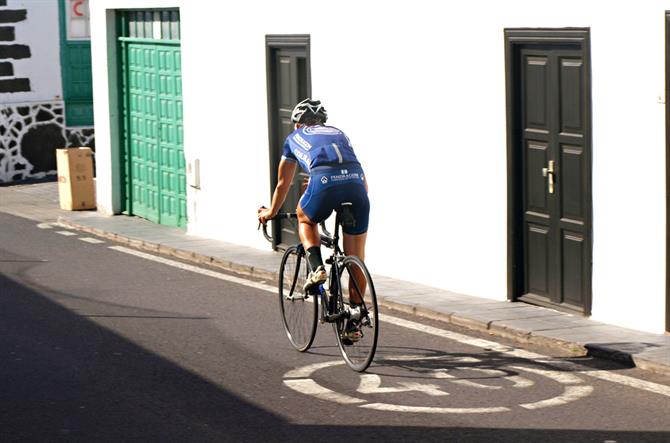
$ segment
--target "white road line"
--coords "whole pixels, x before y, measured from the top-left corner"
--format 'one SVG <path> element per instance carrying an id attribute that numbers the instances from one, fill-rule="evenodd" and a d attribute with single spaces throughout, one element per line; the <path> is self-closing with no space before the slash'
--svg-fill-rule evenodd
<path id="1" fill-rule="evenodd" d="M 559 396 L 553 398 L 531 403 L 521 404 L 520 407 L 527 409 L 532 410 L 555 406 L 560 406 L 587 396 L 591 394 L 593 390 L 593 387 L 589 385 L 580 385 L 578 386 L 572 385 L 566 387 L 564 393 Z"/>
<path id="2" fill-rule="evenodd" d="M 608 371 L 587 368 L 578 372 L 596 378 L 614 383 L 623 385 L 634 388 L 651 392 L 670 397 L 670 386 L 661 385 L 656 383 L 650 382 L 632 377 L 627 376 Z"/>
<path id="3" fill-rule="evenodd" d="M 565 372 L 542 369 L 536 367 L 518 366 L 512 366 L 511 368 L 516 370 L 525 371 L 533 373 L 539 374 L 563 384 L 569 385 L 580 384 L 582 383 L 582 380 L 578 377 L 569 372 Z"/>
<path id="4" fill-rule="evenodd" d="M 421 413 L 429 413 L 452 414 L 493 413 L 510 411 L 510 409 L 506 407 L 474 408 L 456 408 L 434 407 L 408 406 L 383 403 L 371 403 L 369 404 L 360 405 L 361 408 L 372 409 L 382 411 Z"/>
<path id="5" fill-rule="evenodd" d="M 78 234 L 70 231 L 56 231 L 56 233 L 65 236 L 75 236 Z"/>
<path id="6" fill-rule="evenodd" d="M 357 392 L 364 394 L 382 394 L 386 393 L 415 392 L 421 392 L 430 396 L 446 396 L 450 394 L 442 390 L 439 385 L 411 382 L 398 382 L 399 387 L 381 387 L 382 381 L 380 376 L 376 374 L 361 374 L 361 379 L 358 387 Z"/>
<path id="7" fill-rule="evenodd" d="M 105 242 L 99 239 L 90 237 L 82 237 L 84 238 L 79 238 L 79 240 L 92 244 L 100 244 L 105 243 Z"/>
<path id="8" fill-rule="evenodd" d="M 510 381 L 514 384 L 513 387 L 516 388 L 526 388 L 531 387 L 535 384 L 532 380 L 519 376 L 510 376 L 505 378 Z"/>
<path id="9" fill-rule="evenodd" d="M 506 380 L 513 383 L 513 388 L 525 388 L 532 387 L 535 383 L 534 381 L 517 375 L 510 376 L 504 371 L 495 369 L 491 369 L 471 367 L 456 367 L 455 369 L 461 370 L 463 371 L 470 370 L 478 372 L 482 372 L 488 375 Z M 459 379 L 455 376 L 448 374 L 448 369 L 438 369 L 433 371 L 433 377 L 440 379 L 446 379 L 452 382 L 470 387 L 474 387 L 486 389 L 497 390 L 502 388 L 502 386 L 498 386 L 486 385 L 463 379 Z"/>
<path id="10" fill-rule="evenodd" d="M 382 323 L 387 323 L 455 341 L 488 351 L 497 352 L 512 357 L 526 359 L 552 366 L 567 371 L 578 373 L 602 380 L 665 396 L 670 398 L 670 387 L 624 375 L 618 374 L 608 371 L 593 369 L 583 365 L 567 361 L 554 359 L 540 354 L 511 347 L 487 340 L 471 337 L 458 333 L 383 314 L 378 315 Z M 184 270 L 277 294 L 277 287 L 244 279 L 205 269 L 120 246 L 112 246 L 111 249 Z M 64 235 L 77 235 L 67 231 L 58 231 L 69 233 Z"/>
<path id="11" fill-rule="evenodd" d="M 468 387 L 492 390 L 498 390 L 503 388 L 501 386 L 488 385 L 465 379 L 460 379 L 448 373 L 447 369 L 443 369 L 434 372 L 435 377 L 438 378 L 447 379 L 453 383 Z M 484 374 L 492 376 L 496 378 L 504 378 L 508 375 L 504 371 L 492 369 L 469 367 L 456 367 L 457 370 L 467 370 L 484 373 Z"/>
<path id="12" fill-rule="evenodd" d="M 447 361 L 450 363 L 479 363 L 483 360 L 474 357 L 466 356 L 439 355 L 435 356 L 426 356 L 414 354 L 406 354 L 404 355 L 398 355 L 386 356 L 380 359 L 386 362 L 396 362 L 417 361 L 434 360 Z"/>
<path id="13" fill-rule="evenodd" d="M 366 403 L 366 401 L 361 399 L 338 393 L 319 385 L 311 379 L 293 379 L 289 380 L 284 380 L 284 384 L 293 389 L 299 392 L 316 397 L 320 399 L 335 402 L 341 404 L 357 404 Z"/>
<path id="14" fill-rule="evenodd" d="M 41 223 L 36 225 L 38 229 L 52 229 L 53 227 L 52 223 Z"/>
<path id="15" fill-rule="evenodd" d="M 336 360 L 308 365 L 292 370 L 288 372 L 283 376 L 286 378 L 306 378 L 310 377 L 313 373 L 321 369 L 327 368 L 333 366 L 344 365 L 344 361 Z"/>

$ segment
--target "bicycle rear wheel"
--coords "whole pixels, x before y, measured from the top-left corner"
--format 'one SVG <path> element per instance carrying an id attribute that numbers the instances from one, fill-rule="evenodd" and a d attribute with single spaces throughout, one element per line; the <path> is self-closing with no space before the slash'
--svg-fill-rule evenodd
<path id="1" fill-rule="evenodd" d="M 316 295 L 305 294 L 303 287 L 308 272 L 307 263 L 302 247 L 290 246 L 283 255 L 280 267 L 279 280 L 279 299 L 283 325 L 288 338 L 293 347 L 302 353 L 311 346 L 315 336 L 317 321 L 318 304 Z"/>
<path id="2" fill-rule="evenodd" d="M 354 309 L 353 313 L 360 312 L 359 319 L 341 319 L 334 323 L 334 327 L 340 351 L 345 361 L 350 368 L 359 372 L 365 371 L 371 363 L 375 355 L 379 330 L 377 298 L 372 279 L 368 270 L 364 263 L 357 256 L 346 256 L 342 262 L 337 291 L 339 310 L 346 309 L 351 310 L 352 300 L 356 306 L 362 301 L 362 306 L 358 309 Z M 344 334 L 350 321 L 354 321 L 361 334 L 357 340 L 352 340 Z"/>

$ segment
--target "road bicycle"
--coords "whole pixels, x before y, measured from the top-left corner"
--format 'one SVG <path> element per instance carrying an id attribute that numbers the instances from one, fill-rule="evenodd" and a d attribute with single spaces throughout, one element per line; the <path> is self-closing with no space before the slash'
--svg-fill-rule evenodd
<path id="1" fill-rule="evenodd" d="M 325 284 L 305 292 L 303 287 L 309 271 L 303 246 L 299 244 L 291 246 L 284 252 L 279 269 L 278 293 L 283 326 L 291 345 L 300 352 L 306 352 L 313 343 L 316 333 L 317 322 L 332 324 L 341 354 L 347 365 L 354 371 L 362 372 L 366 370 L 374 358 L 379 333 L 378 308 L 376 294 L 371 276 L 364 262 L 357 257 L 345 255 L 339 245 L 340 229 L 355 224 L 351 209 L 351 203 L 343 203 L 336 213 L 335 225 L 332 235 L 326 228 L 325 223 L 321 223 L 321 244 L 332 251 L 332 255 L 324 261 L 329 267 L 328 278 Z M 297 220 L 296 213 L 279 213 L 272 220 L 285 219 Z M 353 338 L 347 333 L 353 327 L 361 332 Z M 268 241 L 274 241 L 263 224 L 263 234 Z"/>

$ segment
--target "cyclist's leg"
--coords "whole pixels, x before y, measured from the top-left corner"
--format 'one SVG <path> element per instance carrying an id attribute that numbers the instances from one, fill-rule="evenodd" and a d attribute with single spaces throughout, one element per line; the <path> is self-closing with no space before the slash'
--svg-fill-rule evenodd
<path id="1" fill-rule="evenodd" d="M 320 250 L 321 243 L 318 229 L 318 223 L 328 217 L 332 210 L 327 204 L 327 199 L 324 199 L 325 192 L 319 180 L 310 179 L 307 189 L 301 198 L 297 208 L 297 212 L 299 224 L 298 231 L 301 242 L 305 249 L 310 269 L 310 273 L 304 287 L 306 291 L 326 281 L 327 276 Z"/>
<path id="2" fill-rule="evenodd" d="M 356 235 L 344 233 L 343 238 L 343 246 L 345 255 L 354 255 L 365 261 L 365 248 L 367 236 L 367 232 L 364 233 Z"/>
<path id="3" fill-rule="evenodd" d="M 299 233 L 300 240 L 306 250 L 314 246 L 320 246 L 320 235 L 318 231 L 318 223 L 313 222 L 305 213 L 302 208 L 299 202 L 297 209 L 297 213 L 299 225 L 298 233 Z"/>
<path id="4" fill-rule="evenodd" d="M 327 280 L 327 275 L 321 254 L 320 245 L 320 237 L 317 225 L 305 212 L 299 203 L 297 210 L 299 225 L 299 236 L 306 252 L 306 257 L 309 270 L 310 271 L 303 286 L 303 290 L 307 292 L 312 292 L 314 288 L 323 283 Z"/>
<path id="5" fill-rule="evenodd" d="M 349 187 L 346 198 L 352 205 L 352 210 L 355 221 L 355 226 L 344 228 L 343 245 L 345 255 L 355 255 L 363 261 L 365 260 L 365 250 L 367 235 L 370 206 L 366 190 L 363 185 L 358 184 Z M 361 304 L 361 296 L 366 292 L 366 280 L 364 275 L 356 271 L 354 276 L 357 286 L 349 282 L 349 288 L 350 300 L 355 304 Z M 361 294 L 358 294 L 357 287 Z"/>
<path id="6" fill-rule="evenodd" d="M 363 260 L 365 259 L 365 248 L 367 236 L 367 231 L 366 233 L 355 235 L 343 233 L 343 246 L 345 255 L 351 255 L 356 256 Z M 350 280 L 349 285 L 349 291 L 350 301 L 354 304 L 361 304 L 362 300 L 360 295 L 364 294 L 366 289 L 366 280 L 364 275 L 360 272 L 358 268 L 355 268 L 354 275 L 357 285 L 354 285 Z M 361 292 L 362 294 L 358 294 L 357 287 Z"/>
<path id="7" fill-rule="evenodd" d="M 297 209 L 297 213 L 299 225 L 298 229 L 299 237 L 303 246 L 306 251 L 311 247 L 320 246 L 320 235 L 318 231 L 318 223 L 329 215 L 330 211 L 322 219 L 324 210 L 323 198 L 324 190 L 318 176 L 309 180 L 307 187 L 298 203 Z"/>

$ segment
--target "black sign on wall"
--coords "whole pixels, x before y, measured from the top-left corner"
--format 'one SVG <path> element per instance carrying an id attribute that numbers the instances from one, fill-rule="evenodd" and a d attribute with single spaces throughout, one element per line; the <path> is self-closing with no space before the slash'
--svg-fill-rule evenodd
<path id="1" fill-rule="evenodd" d="M 0 0 L 0 37 L 0 93 L 8 93 L 27 92 L 31 91 L 30 80 L 27 78 L 15 78 L 13 65 L 11 60 L 25 59 L 31 57 L 31 52 L 29 46 L 15 43 L 15 24 L 27 20 L 27 9 L 6 9 L 7 4 L 7 0 Z"/>

